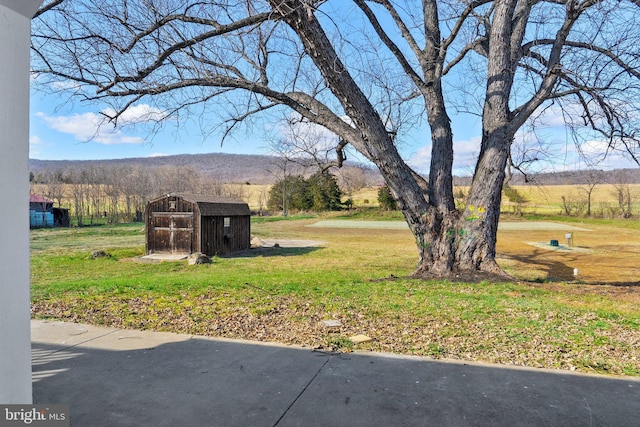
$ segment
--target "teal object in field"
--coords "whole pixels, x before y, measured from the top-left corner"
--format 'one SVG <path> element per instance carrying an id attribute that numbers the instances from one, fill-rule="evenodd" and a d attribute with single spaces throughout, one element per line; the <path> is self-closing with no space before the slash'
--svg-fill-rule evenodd
<path id="1" fill-rule="evenodd" d="M 54 216 L 52 212 L 39 212 L 34 210 L 30 210 L 30 228 L 39 228 L 54 227 Z"/>

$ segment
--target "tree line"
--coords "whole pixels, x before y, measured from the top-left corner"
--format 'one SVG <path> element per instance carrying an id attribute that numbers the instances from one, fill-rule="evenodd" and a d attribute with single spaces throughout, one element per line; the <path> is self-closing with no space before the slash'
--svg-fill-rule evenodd
<path id="1" fill-rule="evenodd" d="M 142 215 L 148 201 L 163 194 L 174 192 L 224 196 L 245 199 L 244 184 L 219 183 L 193 167 L 168 165 L 152 168 L 139 164 L 91 164 L 81 167 L 65 167 L 30 173 L 31 193 L 42 196 L 52 201 L 55 207 L 67 208 L 78 226 L 106 222 L 113 223 L 142 221 Z M 330 211 L 339 210 L 349 206 L 349 199 L 343 203 L 342 199 L 363 186 L 357 179 L 350 179 L 344 174 L 338 177 L 328 172 L 317 172 L 308 176 L 291 174 L 278 180 L 271 188 L 268 194 L 260 194 L 259 213 L 263 214 L 266 208 L 273 213 L 282 212 L 285 216 L 291 211 Z"/>
<path id="2" fill-rule="evenodd" d="M 90 225 L 105 219 L 110 223 L 141 221 L 147 202 L 151 199 L 170 192 L 182 192 L 200 194 L 242 197 L 242 185 L 221 184 L 203 176 L 200 172 L 190 167 L 178 166 L 163 166 L 155 168 L 147 168 L 141 165 L 124 165 L 91 165 L 80 168 L 73 167 L 53 169 L 30 174 L 31 192 L 42 196 L 54 202 L 55 207 L 68 208 L 71 216 L 79 226 Z"/>

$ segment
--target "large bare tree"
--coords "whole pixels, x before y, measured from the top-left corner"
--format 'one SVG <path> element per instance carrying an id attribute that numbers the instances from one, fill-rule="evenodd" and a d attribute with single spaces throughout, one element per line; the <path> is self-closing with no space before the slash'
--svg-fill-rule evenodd
<path id="1" fill-rule="evenodd" d="M 34 70 L 41 84 L 64 83 L 77 96 L 92 102 L 108 102 L 113 107 L 103 111 L 115 125 L 129 108 L 145 102 L 163 111 L 164 122 L 190 114 L 202 114 L 208 122 L 222 124 L 226 133 L 259 114 L 291 114 L 335 132 L 338 160 L 347 143 L 379 168 L 415 237 L 419 255 L 416 274 L 444 276 L 465 273 L 504 274 L 495 261 L 496 236 L 505 171 L 516 132 L 542 111 L 551 110 L 564 117 L 576 136 L 604 141 L 603 150 L 623 150 L 635 158 L 638 151 L 638 111 L 640 80 L 640 26 L 637 1 L 559 0 L 219 0 L 57 0 L 35 19 L 33 40 Z M 477 163 L 464 210 L 455 209 L 452 182 L 454 140 L 449 111 L 462 105 L 482 116 L 482 135 Z M 418 175 L 399 154 L 396 144 L 406 127 L 424 117 L 431 131 L 424 135 L 425 144 L 431 143 L 431 161 L 428 180 Z"/>

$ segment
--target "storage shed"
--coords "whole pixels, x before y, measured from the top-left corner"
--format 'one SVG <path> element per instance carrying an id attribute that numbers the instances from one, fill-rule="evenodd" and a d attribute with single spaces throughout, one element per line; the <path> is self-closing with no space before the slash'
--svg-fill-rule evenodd
<path id="1" fill-rule="evenodd" d="M 30 193 L 30 200 L 29 208 L 30 212 L 30 228 L 53 227 L 69 227 L 70 223 L 69 210 L 64 208 L 57 208 L 53 207 L 54 202 L 40 195 Z"/>
<path id="2" fill-rule="evenodd" d="M 237 199 L 223 197 L 180 193 L 171 193 L 148 202 L 145 212 L 146 236 L 146 255 L 155 253 L 188 254 L 200 252 L 210 256 L 227 254 L 250 248 L 250 210 L 247 203 Z"/>

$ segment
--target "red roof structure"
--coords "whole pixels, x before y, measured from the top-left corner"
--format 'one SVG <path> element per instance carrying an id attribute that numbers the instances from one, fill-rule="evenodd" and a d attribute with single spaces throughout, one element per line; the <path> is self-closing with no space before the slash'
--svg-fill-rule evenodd
<path id="1" fill-rule="evenodd" d="M 31 193 L 29 203 L 34 203 L 53 204 L 53 201 L 46 198 L 40 195 L 35 194 Z"/>

